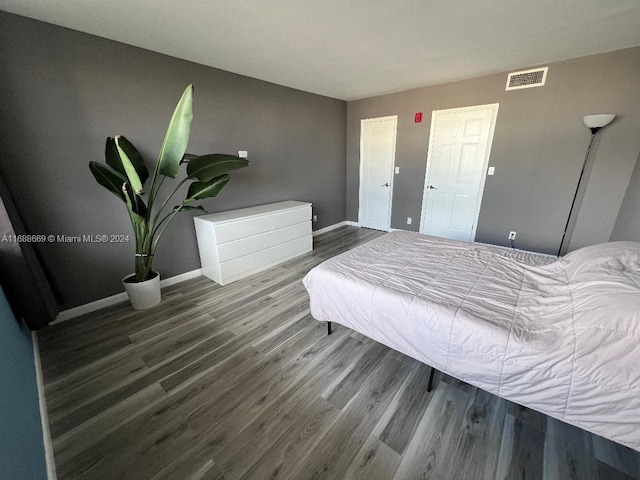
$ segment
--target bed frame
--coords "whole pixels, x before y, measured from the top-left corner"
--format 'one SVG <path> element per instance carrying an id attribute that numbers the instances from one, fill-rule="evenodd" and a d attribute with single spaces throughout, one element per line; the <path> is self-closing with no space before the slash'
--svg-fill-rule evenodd
<path id="1" fill-rule="evenodd" d="M 433 385 L 433 381 L 436 370 L 434 367 L 430 367 L 430 374 L 428 382 L 427 391 L 427 392 L 431 392 L 432 390 Z M 327 335 L 331 335 L 332 333 L 332 322 L 328 320 L 327 325 L 328 331 Z"/>

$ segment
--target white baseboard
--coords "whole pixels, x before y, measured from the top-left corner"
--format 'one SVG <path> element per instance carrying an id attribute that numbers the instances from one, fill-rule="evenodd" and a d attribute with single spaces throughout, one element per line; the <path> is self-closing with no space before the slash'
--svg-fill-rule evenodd
<path id="1" fill-rule="evenodd" d="M 33 348 L 33 353 L 36 377 L 36 381 L 43 438 L 47 475 L 48 480 L 56 480 L 57 478 L 52 444 L 49 426 L 44 384 L 37 337 L 36 332 L 31 332 Z"/>
<path id="2" fill-rule="evenodd" d="M 161 280 L 160 285 L 163 288 L 198 277 L 203 275 L 201 267 L 198 269 L 194 270 L 170 277 L 164 280 Z"/>
<path id="3" fill-rule="evenodd" d="M 62 311 L 58 314 L 55 321 L 51 322 L 51 326 L 59 323 L 97 310 L 124 302 L 128 300 L 127 292 L 123 292 L 118 294 L 107 297 L 85 304 Z"/>
<path id="4" fill-rule="evenodd" d="M 128 301 L 127 293 L 123 292 L 107 297 L 76 307 L 62 311 L 58 315 L 55 321 L 50 323 L 53 325 L 109 306 Z M 202 275 L 202 268 L 183 273 L 160 281 L 161 288 L 167 287 Z"/>
<path id="5" fill-rule="evenodd" d="M 316 236 L 320 234 L 328 232 L 346 225 L 349 222 L 343 221 L 318 230 L 312 232 L 312 236 Z"/>
<path id="6" fill-rule="evenodd" d="M 345 224 L 349 226 L 361 227 L 359 222 L 350 221 L 346 221 Z"/>

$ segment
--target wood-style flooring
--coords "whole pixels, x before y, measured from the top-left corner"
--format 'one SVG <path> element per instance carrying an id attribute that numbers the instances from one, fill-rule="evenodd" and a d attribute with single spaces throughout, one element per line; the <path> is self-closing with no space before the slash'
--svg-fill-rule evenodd
<path id="1" fill-rule="evenodd" d="M 329 337 L 324 323 L 316 322 L 309 314 L 309 299 L 300 281 L 309 269 L 324 260 L 378 236 L 379 232 L 346 226 L 316 237 L 314 252 L 223 288 L 204 277 L 165 289 L 161 305 L 139 313 L 124 304 L 54 325 L 38 334 L 49 419 L 58 479 L 361 479 L 558 479 L 603 480 L 640 478 L 640 455 L 636 452 L 438 373 L 431 393 L 426 392 L 430 368 L 337 324 Z"/>

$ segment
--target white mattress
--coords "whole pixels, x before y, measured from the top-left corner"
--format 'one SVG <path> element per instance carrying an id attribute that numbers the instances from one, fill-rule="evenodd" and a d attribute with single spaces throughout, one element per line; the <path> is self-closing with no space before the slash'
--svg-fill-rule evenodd
<path id="1" fill-rule="evenodd" d="M 337 322 L 455 377 L 495 394 L 626 445 L 640 452 L 640 242 L 616 242 L 589 247 L 570 253 L 561 259 L 518 251 L 441 239 L 410 232 L 390 233 L 327 261 L 310 271 L 303 281 L 310 295 L 312 315 L 318 320 Z"/>

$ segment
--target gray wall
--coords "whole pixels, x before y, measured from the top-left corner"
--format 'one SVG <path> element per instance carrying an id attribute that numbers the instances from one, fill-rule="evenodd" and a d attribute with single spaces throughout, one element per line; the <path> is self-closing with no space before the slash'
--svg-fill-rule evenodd
<path id="1" fill-rule="evenodd" d="M 628 187 L 610 239 L 612 241 L 640 241 L 640 156 L 639 156 Z"/>
<path id="2" fill-rule="evenodd" d="M 34 480 L 47 478 L 45 457 L 34 362 L 32 342 L 29 330 L 21 329 L 15 319 L 1 288 L 0 291 L 0 479 L 25 479 Z"/>
<path id="3" fill-rule="evenodd" d="M 87 166 L 90 160 L 102 161 L 106 136 L 122 133 L 137 146 L 150 163 L 155 160 L 173 109 L 187 83 L 195 84 L 195 114 L 188 152 L 201 153 L 248 151 L 252 166 L 232 174 L 232 179 L 220 196 L 203 203 L 210 213 L 289 199 L 311 201 L 319 218 L 316 229 L 345 220 L 345 159 L 346 103 L 218 70 L 0 11 L 0 120 L 1 124 L 0 167 L 28 231 L 35 234 L 129 234 L 130 228 L 125 210 L 119 200 L 96 184 Z M 75 244 L 42 244 L 37 247 L 51 276 L 63 310 L 123 291 L 120 279 L 133 271 L 133 243 L 117 245 Z M 178 217 L 162 241 L 155 266 L 165 278 L 200 267 L 191 215 Z"/>
<path id="4" fill-rule="evenodd" d="M 496 169 L 495 175 L 487 177 L 476 236 L 477 241 L 506 245 L 509 230 L 518 231 L 516 247 L 555 254 L 558 248 L 590 135 L 582 120 L 583 115 L 595 113 L 617 113 L 616 121 L 598 134 L 593 147 L 580 209 L 574 216 L 577 220 L 569 249 L 609 240 L 640 150 L 640 47 L 550 64 L 546 83 L 543 87 L 505 92 L 506 73 L 349 102 L 347 112 L 347 220 L 358 221 L 360 119 L 398 114 L 396 165 L 400 167 L 400 174 L 395 176 L 391 227 L 418 231 L 423 191 L 431 114 L 435 110 L 493 103 L 500 103 L 490 162 Z M 414 123 L 415 112 L 424 112 L 424 122 Z M 414 219 L 413 225 L 406 225 L 406 216 Z M 630 216 L 636 218 L 640 213 L 637 209 Z"/>

